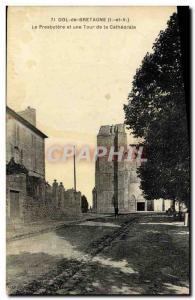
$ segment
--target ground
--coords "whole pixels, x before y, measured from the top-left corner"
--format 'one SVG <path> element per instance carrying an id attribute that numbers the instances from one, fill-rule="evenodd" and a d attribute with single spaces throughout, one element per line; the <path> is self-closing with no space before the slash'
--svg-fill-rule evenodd
<path id="1" fill-rule="evenodd" d="M 175 222 L 172 217 L 160 214 L 144 214 L 137 214 L 122 215 L 116 220 L 112 215 L 102 216 L 97 218 L 63 226 L 50 232 L 42 233 L 38 235 L 13 241 L 7 242 L 7 285 L 8 293 L 12 295 L 90 295 L 140 294 L 144 295 L 167 294 L 171 295 L 180 294 L 189 294 L 189 235 L 188 228 L 183 226 L 182 222 Z"/>

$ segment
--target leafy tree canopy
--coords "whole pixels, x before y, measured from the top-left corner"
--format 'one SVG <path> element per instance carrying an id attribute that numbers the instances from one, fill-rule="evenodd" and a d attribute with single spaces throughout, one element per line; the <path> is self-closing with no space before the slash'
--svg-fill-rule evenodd
<path id="1" fill-rule="evenodd" d="M 133 130 L 133 134 L 144 139 L 144 144 L 147 150 L 147 162 L 139 168 L 138 172 L 141 179 L 141 186 L 147 199 L 156 199 L 161 197 L 165 198 L 174 199 L 178 198 L 188 203 L 190 195 L 189 146 L 187 127 L 185 97 L 183 78 L 179 30 L 177 16 L 175 12 L 171 17 L 167 24 L 167 28 L 160 33 L 154 44 L 152 53 L 147 53 L 142 62 L 142 65 L 137 70 L 133 80 L 132 89 L 128 97 L 128 104 L 124 106 L 126 124 Z"/>

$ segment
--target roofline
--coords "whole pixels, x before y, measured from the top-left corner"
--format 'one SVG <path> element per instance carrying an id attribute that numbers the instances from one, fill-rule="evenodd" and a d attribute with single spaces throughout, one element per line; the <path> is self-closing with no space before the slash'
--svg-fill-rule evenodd
<path id="1" fill-rule="evenodd" d="M 46 135 L 41 131 L 25 119 L 22 117 L 17 113 L 9 107 L 7 105 L 6 107 L 6 111 L 16 118 L 19 121 L 29 128 L 36 133 L 44 138 L 48 138 L 48 136 Z"/>

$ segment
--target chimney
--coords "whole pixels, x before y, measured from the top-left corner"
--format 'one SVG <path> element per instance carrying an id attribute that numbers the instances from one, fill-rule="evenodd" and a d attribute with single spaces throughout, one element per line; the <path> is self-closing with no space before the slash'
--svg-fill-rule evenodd
<path id="1" fill-rule="evenodd" d="M 30 107 L 29 105 L 24 111 L 18 112 L 18 114 L 30 123 L 36 127 L 36 111 L 35 109 Z"/>

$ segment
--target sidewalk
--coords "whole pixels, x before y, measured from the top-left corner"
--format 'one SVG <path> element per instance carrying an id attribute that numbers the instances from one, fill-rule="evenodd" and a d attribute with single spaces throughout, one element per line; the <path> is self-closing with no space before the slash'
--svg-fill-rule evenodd
<path id="1" fill-rule="evenodd" d="M 85 221 L 89 219 L 95 219 L 100 217 L 100 214 L 93 214 L 88 213 L 86 214 L 82 214 L 78 216 L 67 217 L 63 220 L 44 220 L 30 223 L 22 224 L 11 224 L 7 225 L 6 234 L 6 241 L 9 242 L 16 240 L 25 238 L 47 232 L 52 231 L 62 226 L 76 223 Z"/>

